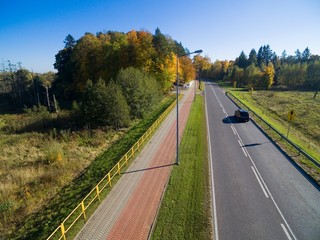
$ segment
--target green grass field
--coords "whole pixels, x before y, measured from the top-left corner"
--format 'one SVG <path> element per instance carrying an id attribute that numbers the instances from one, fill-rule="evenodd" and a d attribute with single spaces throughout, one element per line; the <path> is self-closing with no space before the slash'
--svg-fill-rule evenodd
<path id="1" fill-rule="evenodd" d="M 210 200 L 207 151 L 206 126 L 204 107 L 204 101 L 202 96 L 197 96 L 196 100 L 191 109 L 190 116 L 180 146 L 180 166 L 174 166 L 171 175 L 163 201 L 159 213 L 157 222 L 151 239 L 193 239 L 204 240 L 211 239 L 211 234 L 212 230 L 210 220 Z"/>

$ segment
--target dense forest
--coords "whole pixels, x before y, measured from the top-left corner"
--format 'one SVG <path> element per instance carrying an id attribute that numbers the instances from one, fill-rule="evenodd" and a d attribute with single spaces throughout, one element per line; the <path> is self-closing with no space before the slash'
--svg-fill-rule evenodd
<path id="1" fill-rule="evenodd" d="M 9 61 L 2 63 L 2 68 L 0 74 L 0 98 L 2 102 L 7 102 L 10 107 L 16 110 L 27 109 L 33 107 L 36 111 L 39 106 L 46 106 L 50 112 L 58 112 L 59 106 L 73 106 L 87 123 L 98 126 L 106 124 L 117 128 L 127 126 L 132 119 L 141 118 L 159 101 L 161 97 L 171 89 L 176 77 L 176 64 L 177 56 L 185 55 L 189 53 L 188 49 L 184 48 L 182 44 L 165 35 L 157 28 L 154 35 L 146 31 L 137 31 L 133 30 L 127 33 L 110 31 L 106 32 L 99 32 L 95 34 L 87 33 L 76 41 L 70 34 L 64 40 L 65 46 L 56 54 L 54 66 L 56 73 L 51 72 L 40 74 L 31 72 L 23 68 L 20 63 L 14 64 Z M 200 55 L 193 62 L 188 56 L 179 57 L 179 70 L 180 81 L 189 81 L 195 77 L 196 65 L 198 69 L 204 60 Z"/>
<path id="2" fill-rule="evenodd" d="M 294 56 L 288 55 L 284 50 L 281 56 L 277 56 L 268 44 L 259 48 L 258 52 L 254 49 L 251 50 L 248 56 L 242 51 L 238 58 L 233 61 L 216 61 L 203 73 L 205 77 L 217 80 L 223 80 L 230 81 L 235 87 L 246 87 L 250 90 L 259 89 L 271 89 L 269 88 L 284 90 L 295 90 L 314 91 L 316 96 L 320 86 L 320 56 L 316 55 L 312 55 L 308 47 L 301 53 L 299 49 L 297 49 Z"/>

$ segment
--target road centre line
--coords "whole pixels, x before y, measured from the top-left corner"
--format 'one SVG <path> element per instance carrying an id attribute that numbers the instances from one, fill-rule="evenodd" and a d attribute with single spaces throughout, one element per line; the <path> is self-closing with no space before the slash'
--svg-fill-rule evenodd
<path id="1" fill-rule="evenodd" d="M 246 148 L 245 149 L 248 154 L 248 156 L 253 166 L 256 171 L 256 172 L 259 177 L 259 178 L 262 182 L 272 201 L 278 212 L 285 223 L 291 234 L 295 240 L 296 240 L 296 238 L 291 229 L 285 218 L 277 204 L 272 195 L 265 182 L 257 168 L 252 158 Z M 238 133 L 237 134 L 237 135 L 241 142 L 243 142 L 242 141 Z"/>
<path id="2" fill-rule="evenodd" d="M 244 153 L 244 154 L 247 158 L 248 156 L 244 148 L 242 143 L 241 143 L 239 139 L 238 142 L 241 148 Z"/>
<path id="3" fill-rule="evenodd" d="M 234 133 L 234 135 L 237 135 L 236 131 L 233 125 L 231 125 L 231 128 Z"/>
<path id="4" fill-rule="evenodd" d="M 258 181 L 260 186 L 264 193 L 266 198 L 270 198 L 269 197 L 267 193 L 260 180 L 253 166 L 251 166 L 252 169 Z"/>
<path id="5" fill-rule="evenodd" d="M 243 147 L 245 151 L 246 151 L 251 162 L 253 166 L 250 166 L 255 169 L 255 172 L 253 173 L 257 174 L 257 175 L 263 184 L 271 199 L 275 206 L 277 210 L 284 222 L 287 228 L 286 227 L 284 231 L 288 229 L 294 240 L 296 240 L 296 238 L 291 229 L 285 218 L 277 204 L 267 186 L 261 175 L 256 166 L 254 162 L 249 153 L 245 147 Z M 242 140 L 235 127 L 233 126 L 237 136 L 240 141 L 241 143 L 242 141 Z M 219 102 L 221 103 L 221 102 L 212 86 L 211 89 Z M 288 239 L 292 240 L 292 239 L 289 234 L 288 236 L 287 234 Z M 233 125 L 232 123 L 231 125 Z"/>
<path id="6" fill-rule="evenodd" d="M 280 224 L 288 239 L 288 240 L 292 240 L 292 239 L 285 226 L 281 223 L 282 224 Z"/>
<path id="7" fill-rule="evenodd" d="M 270 197 L 276 208 L 281 217 L 285 223 L 291 234 L 295 240 L 296 240 L 296 238 L 291 229 L 285 218 L 277 204 L 272 195 L 265 182 L 257 168 L 251 156 L 246 148 L 244 148 L 247 153 L 250 160 L 256 172 L 259 177 L 259 178 L 263 184 Z M 237 135 L 241 142 L 242 142 L 242 140 L 237 131 Z"/>

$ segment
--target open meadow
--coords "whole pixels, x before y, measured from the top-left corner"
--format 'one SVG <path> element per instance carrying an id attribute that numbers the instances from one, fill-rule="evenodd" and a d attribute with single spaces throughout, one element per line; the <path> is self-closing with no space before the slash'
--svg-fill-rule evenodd
<path id="1" fill-rule="evenodd" d="M 60 194 L 62 189 L 67 189 L 72 182 L 80 187 L 81 176 L 85 176 L 87 169 L 92 173 L 96 172 L 93 177 L 99 178 L 99 174 L 105 174 L 114 164 L 140 137 L 171 103 L 174 98 L 167 97 L 158 104 L 157 108 L 143 120 L 134 121 L 129 128 L 115 130 L 109 127 L 93 129 L 85 127 L 77 128 L 76 120 L 69 111 L 62 111 L 58 115 L 49 113 L 44 109 L 27 110 L 23 113 L 11 114 L 0 114 L 0 147 L 1 151 L 0 188 L 0 220 L 0 239 L 5 239 L 19 228 L 20 237 L 31 231 L 30 227 L 35 227 L 39 217 L 45 226 L 51 222 L 58 221 L 51 216 L 41 216 L 44 207 L 49 208 L 49 212 L 53 213 L 56 209 L 50 207 L 51 202 L 58 203 Z M 72 197 L 76 202 L 71 204 L 78 204 L 79 195 Z M 95 183 L 96 179 L 91 178 L 90 182 Z M 65 213 L 69 214 L 69 209 L 64 209 Z M 37 232 L 37 228 L 31 230 Z"/>
<path id="2" fill-rule="evenodd" d="M 0 218 L 2 219 L 0 223 L 0 233 L 10 232 L 18 222 L 19 223 L 26 215 L 38 210 L 64 186 L 67 184 L 87 167 L 95 157 L 108 148 L 108 146 L 118 139 L 123 135 L 123 131 L 115 131 L 111 129 L 97 129 L 93 130 L 83 129 L 74 130 L 45 127 L 38 131 L 34 131 L 32 125 L 39 121 L 45 124 L 53 120 L 57 120 L 58 117 L 53 114 L 47 113 L 43 115 L 30 112 L 19 114 L 4 114 L 0 115 L 0 143 L 1 155 L 0 184 Z M 59 116 L 67 115 L 69 113 L 65 112 Z"/>

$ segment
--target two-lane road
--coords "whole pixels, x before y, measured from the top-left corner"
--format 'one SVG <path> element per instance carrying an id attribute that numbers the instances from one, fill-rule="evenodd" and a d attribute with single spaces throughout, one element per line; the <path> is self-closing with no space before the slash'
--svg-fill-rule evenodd
<path id="1" fill-rule="evenodd" d="M 305 239 L 320 239 L 320 191 L 306 179 L 262 132 L 250 121 L 246 123 L 237 123 L 232 116 L 237 108 L 217 85 L 207 82 L 205 92 L 210 155 L 212 178 L 215 239 Z"/>

